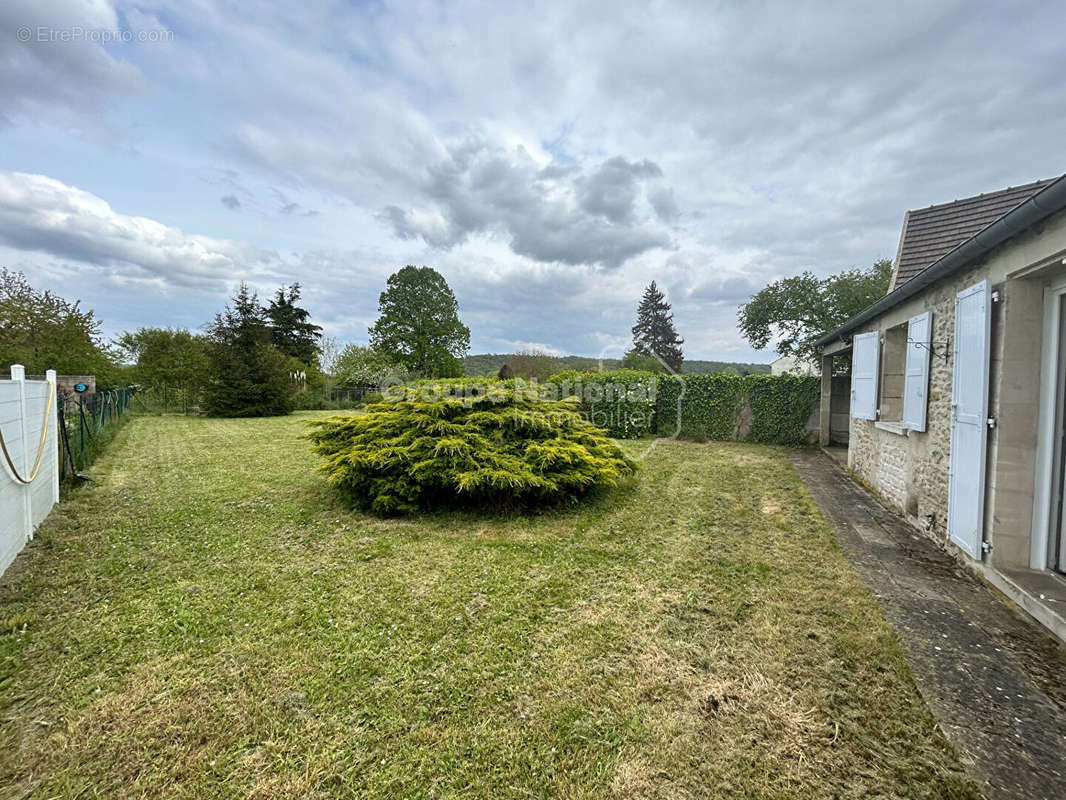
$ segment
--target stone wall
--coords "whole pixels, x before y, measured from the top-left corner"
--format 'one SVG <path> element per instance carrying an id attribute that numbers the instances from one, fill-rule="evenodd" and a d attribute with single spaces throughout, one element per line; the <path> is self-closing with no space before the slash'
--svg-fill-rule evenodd
<path id="1" fill-rule="evenodd" d="M 939 538 L 946 536 L 952 383 L 951 362 L 942 357 L 954 333 L 954 306 L 956 293 L 983 278 L 982 270 L 972 270 L 934 288 L 919 298 L 917 304 L 909 307 L 908 318 L 924 311 L 932 311 L 934 354 L 931 358 L 926 432 L 904 432 L 899 424 L 851 419 L 849 466 L 889 502 L 908 517 L 913 524 Z M 863 330 L 882 330 L 882 326 L 872 323 Z"/>
<path id="2" fill-rule="evenodd" d="M 932 311 L 934 354 L 931 359 L 926 432 L 905 431 L 898 423 L 851 419 L 849 465 L 857 475 L 917 527 L 945 544 L 949 488 L 955 300 L 957 293 L 985 278 L 998 299 L 992 306 L 989 414 L 997 423 L 989 433 L 985 501 L 985 538 L 993 544 L 991 563 L 996 566 L 1029 566 L 1039 406 L 1044 287 L 1066 275 L 1060 255 L 1066 247 L 1066 215 L 1060 215 L 1043 228 L 1024 235 L 1000 249 L 984 263 L 939 283 L 855 332 L 885 331 L 924 311 Z"/>

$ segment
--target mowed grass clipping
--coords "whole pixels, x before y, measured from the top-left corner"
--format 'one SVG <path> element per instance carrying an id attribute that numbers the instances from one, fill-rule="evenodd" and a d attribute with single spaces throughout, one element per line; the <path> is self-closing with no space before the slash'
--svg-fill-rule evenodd
<path id="1" fill-rule="evenodd" d="M 578 511 L 514 518 L 450 514 L 387 521 L 344 510 L 326 485 L 303 436 L 309 413 L 278 419 L 135 418 L 94 467 L 94 481 L 61 504 L 0 583 L 0 794 L 18 797 L 450 798 L 977 797 L 916 691 L 889 626 L 839 551 L 781 449 L 745 445 L 665 443 L 651 452 L 636 483 Z"/>

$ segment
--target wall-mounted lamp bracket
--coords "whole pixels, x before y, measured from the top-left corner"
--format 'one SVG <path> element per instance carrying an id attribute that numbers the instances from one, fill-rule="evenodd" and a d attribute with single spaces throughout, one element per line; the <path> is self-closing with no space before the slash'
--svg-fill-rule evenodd
<path id="1" fill-rule="evenodd" d="M 928 349 L 934 357 L 942 358 L 946 364 L 949 360 L 950 346 L 950 341 L 939 342 L 933 341 L 928 343 L 914 340 L 907 340 L 912 344 L 920 348 Z"/>

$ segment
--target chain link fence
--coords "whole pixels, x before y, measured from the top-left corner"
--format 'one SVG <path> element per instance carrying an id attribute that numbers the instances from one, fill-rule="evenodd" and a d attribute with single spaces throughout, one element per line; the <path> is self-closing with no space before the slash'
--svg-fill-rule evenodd
<path id="1" fill-rule="evenodd" d="M 120 423 L 130 412 L 134 390 L 127 388 L 123 389 L 99 391 L 92 394 L 83 394 L 60 396 L 57 400 L 60 446 L 60 481 L 64 482 L 78 476 L 78 472 L 91 464 L 101 450 L 113 437 Z"/>

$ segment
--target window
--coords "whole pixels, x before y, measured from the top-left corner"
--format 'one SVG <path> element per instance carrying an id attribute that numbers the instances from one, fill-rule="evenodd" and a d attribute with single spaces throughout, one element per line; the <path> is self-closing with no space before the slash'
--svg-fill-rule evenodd
<path id="1" fill-rule="evenodd" d="M 881 371 L 879 389 L 878 419 L 887 422 L 902 422 L 908 331 L 908 322 L 887 329 L 884 333 L 882 344 Z"/>
<path id="2" fill-rule="evenodd" d="M 855 335 L 853 343 L 851 390 L 851 417 L 879 422 L 878 426 L 902 434 L 905 430 L 922 431 L 926 430 L 927 400 L 930 368 L 932 312 L 924 312 L 903 323 L 887 329 L 883 332 L 873 331 Z"/>

